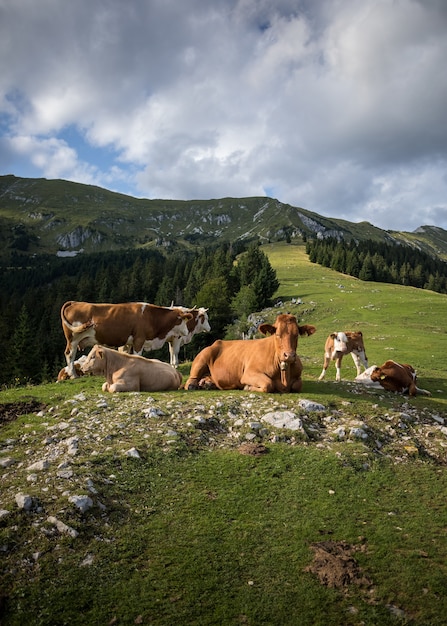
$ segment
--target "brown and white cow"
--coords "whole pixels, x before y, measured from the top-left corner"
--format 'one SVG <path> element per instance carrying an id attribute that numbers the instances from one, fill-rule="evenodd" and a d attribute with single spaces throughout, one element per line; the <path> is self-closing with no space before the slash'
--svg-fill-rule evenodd
<path id="1" fill-rule="evenodd" d="M 343 356 L 347 354 L 351 354 L 357 371 L 357 377 L 361 372 L 361 364 L 363 364 L 364 368 L 368 368 L 368 362 L 364 345 L 362 332 L 358 331 L 352 332 L 351 331 L 332 333 L 327 337 L 325 345 L 324 362 L 323 369 L 318 379 L 323 381 L 331 360 L 335 361 L 336 369 L 336 380 L 338 383 L 341 379 L 341 364 Z"/>
<path id="2" fill-rule="evenodd" d="M 387 360 L 383 365 L 374 369 L 371 373 L 371 380 L 380 384 L 385 390 L 404 394 L 407 393 L 411 396 L 416 396 L 417 393 L 428 396 L 432 396 L 429 391 L 416 387 L 417 377 L 415 369 L 410 364 L 401 364 L 391 360 Z"/>
<path id="3" fill-rule="evenodd" d="M 75 360 L 73 365 L 77 376 L 83 376 L 84 374 L 82 371 L 81 367 L 83 363 L 87 357 L 86 355 L 82 355 L 79 359 Z M 57 378 L 57 382 L 65 381 L 71 378 L 68 372 L 68 366 L 64 366 L 59 372 Z"/>
<path id="4" fill-rule="evenodd" d="M 314 326 L 308 325 L 299 326 L 295 317 L 288 314 L 279 314 L 273 325 L 266 323 L 260 325 L 258 331 L 269 336 L 255 340 L 217 340 L 210 346 L 203 349 L 195 358 L 192 364 L 189 378 L 185 384 L 185 389 L 196 389 L 202 387 L 212 387 L 224 390 L 237 389 L 265 392 L 277 392 L 281 393 L 300 392 L 302 387 L 302 363 L 296 352 L 299 335 L 312 335 L 316 330 Z"/>
<path id="5" fill-rule="evenodd" d="M 183 336 L 174 336 L 167 339 L 168 343 L 170 355 L 170 362 L 173 367 L 178 367 L 179 362 L 178 355 L 182 346 L 190 343 L 194 335 L 203 332 L 210 332 L 211 328 L 209 322 L 207 309 L 203 307 L 196 309 L 187 309 L 183 307 L 176 307 L 188 311 L 193 315 L 192 319 L 187 322 L 188 334 Z"/>
<path id="6" fill-rule="evenodd" d="M 148 359 L 138 355 L 123 353 L 95 344 L 81 368 L 84 373 L 91 373 L 95 375 L 105 375 L 106 381 L 102 386 L 102 390 L 111 392 L 138 391 L 162 391 L 175 390 L 180 387 L 182 380 L 180 372 L 167 363 L 154 359 Z"/>
<path id="7" fill-rule="evenodd" d="M 130 346 L 135 353 L 141 354 L 145 341 L 157 339 L 165 341 L 169 333 L 174 333 L 180 336 L 189 333 L 186 324 L 192 317 L 191 313 L 175 308 L 163 307 L 141 302 L 115 304 L 68 301 L 61 308 L 62 327 L 67 341 L 65 352 L 69 377 L 76 377 L 73 365 L 78 347 L 82 349 L 99 343 L 111 347 Z"/>

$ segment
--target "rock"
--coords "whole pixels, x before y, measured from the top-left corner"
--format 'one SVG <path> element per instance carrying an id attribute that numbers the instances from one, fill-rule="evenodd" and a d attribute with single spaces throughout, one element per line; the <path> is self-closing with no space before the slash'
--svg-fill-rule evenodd
<path id="1" fill-rule="evenodd" d="M 34 507 L 34 503 L 33 498 L 29 495 L 20 493 L 15 496 L 15 499 L 18 507 L 23 510 L 27 511 L 31 511 Z"/>
<path id="2" fill-rule="evenodd" d="M 5 457 L 5 458 L 0 459 L 0 467 L 2 468 L 6 468 L 10 466 L 16 462 L 13 458 L 9 457 Z"/>
<path id="3" fill-rule="evenodd" d="M 41 461 L 36 462 L 31 465 L 27 467 L 27 471 L 42 471 L 47 469 L 51 466 L 50 465 L 49 461 L 45 460 L 41 460 Z"/>
<path id="4" fill-rule="evenodd" d="M 78 531 L 67 525 L 53 516 L 49 516 L 47 519 L 47 522 L 55 526 L 60 533 L 64 533 L 69 535 L 74 538 L 75 538 L 79 535 Z"/>
<path id="5" fill-rule="evenodd" d="M 352 438 L 359 439 L 367 439 L 368 435 L 362 427 L 352 427 L 350 430 L 349 436 Z"/>
<path id="6" fill-rule="evenodd" d="M 0 509 L 0 520 L 6 517 L 10 514 L 10 511 L 4 509 Z"/>
<path id="7" fill-rule="evenodd" d="M 76 496 L 71 496 L 67 499 L 84 514 L 88 510 L 93 507 L 93 503 L 92 499 L 88 496 L 84 495 L 74 495 Z"/>
<path id="8" fill-rule="evenodd" d="M 269 412 L 262 417 L 262 421 L 266 422 L 277 428 L 304 431 L 303 423 L 301 419 L 294 413 L 290 411 L 277 411 L 273 412 Z"/>
<path id="9" fill-rule="evenodd" d="M 300 408 L 301 408 L 307 411 L 312 412 L 324 411 L 325 410 L 325 406 L 321 404 L 305 399 L 301 399 L 298 404 Z"/>
<path id="10" fill-rule="evenodd" d="M 126 456 L 134 458 L 141 458 L 139 453 L 137 449 L 134 447 L 125 452 Z"/>

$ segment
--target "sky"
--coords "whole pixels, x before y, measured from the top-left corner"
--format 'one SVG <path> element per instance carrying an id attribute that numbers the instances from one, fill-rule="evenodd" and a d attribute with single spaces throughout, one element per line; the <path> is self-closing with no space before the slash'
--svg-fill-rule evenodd
<path id="1" fill-rule="evenodd" d="M 137 197 L 187 200 L 232 197 L 265 196 L 330 217 L 356 222 L 367 221 L 382 229 L 412 231 L 424 224 L 447 228 L 447 0 L 0 0 L 0 174 L 68 180 L 95 185 Z"/>

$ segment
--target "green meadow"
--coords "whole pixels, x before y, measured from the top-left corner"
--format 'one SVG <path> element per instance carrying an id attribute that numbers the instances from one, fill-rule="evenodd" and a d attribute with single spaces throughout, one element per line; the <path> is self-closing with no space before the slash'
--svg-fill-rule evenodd
<path id="1" fill-rule="evenodd" d="M 0 423 L 0 459 L 11 459 L 0 467 L 0 553 L 0 622 L 2 626 L 151 624 L 160 626 L 259 625 L 279 626 L 444 625 L 447 613 L 447 373 L 444 360 L 447 349 L 447 295 L 393 285 L 364 282 L 309 263 L 302 245 L 273 244 L 262 246 L 281 281 L 275 300 L 282 303 L 261 313 L 270 321 L 280 312 L 290 312 L 318 329 L 313 336 L 300 338 L 298 352 L 304 365 L 302 394 L 281 396 L 240 392 L 184 392 L 107 395 L 101 392 L 102 379 L 83 378 L 65 383 L 6 389 L 0 392 L 0 406 L 35 400 L 45 407 Z M 410 398 L 354 386 L 355 369 L 350 356 L 342 361 L 342 382 L 336 383 L 333 363 L 320 383 L 325 336 L 332 331 L 362 329 L 370 365 L 391 359 L 412 364 L 418 371 L 418 385 L 431 391 L 433 396 Z M 256 426 L 266 412 L 292 410 L 302 418 L 305 428 L 300 434 Z M 364 423 L 369 438 L 333 437 L 335 425 Z M 89 495 L 93 506 L 82 513 L 70 500 L 73 495 Z M 298 407 L 301 397 L 324 405 L 322 413 L 310 413 Z M 16 494 L 29 494 L 34 504 L 28 511 L 18 508 Z M 46 469 L 29 469 L 41 459 L 49 460 Z M 244 444 L 252 444 L 251 454 L 243 454 Z M 190 363 L 180 367 L 186 379 Z M 138 451 L 138 456 L 124 454 L 128 449 Z M 66 525 L 56 527 L 54 518 Z"/>

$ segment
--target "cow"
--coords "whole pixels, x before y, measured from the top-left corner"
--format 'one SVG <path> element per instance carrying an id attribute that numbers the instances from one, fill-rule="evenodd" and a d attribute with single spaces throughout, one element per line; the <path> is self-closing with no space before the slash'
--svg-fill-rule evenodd
<path id="1" fill-rule="evenodd" d="M 85 374 L 90 373 L 94 375 L 105 375 L 106 381 L 102 386 L 103 391 L 115 392 L 136 391 L 162 391 L 177 390 L 181 386 L 182 378 L 180 372 L 169 364 L 155 359 L 150 359 L 137 355 L 124 353 L 96 344 L 91 350 L 81 368 Z"/>
<path id="2" fill-rule="evenodd" d="M 75 360 L 73 365 L 77 376 L 82 376 L 84 375 L 80 367 L 87 357 L 86 355 L 82 355 L 79 359 Z M 59 372 L 57 378 L 57 382 L 65 381 L 70 378 L 68 371 L 68 366 L 64 366 Z"/>
<path id="3" fill-rule="evenodd" d="M 172 304 L 170 308 L 174 308 L 191 313 L 191 319 L 187 321 L 186 325 L 188 331 L 186 335 L 179 335 L 175 326 L 165 337 L 145 341 L 143 347 L 143 351 L 159 350 L 166 343 L 168 343 L 170 355 L 170 362 L 173 367 L 178 367 L 178 356 L 181 346 L 191 342 L 193 335 L 202 332 L 209 332 L 211 329 L 208 318 L 207 309 L 202 307 L 198 309 L 194 308 L 191 309 L 181 306 L 174 307 Z M 129 352 L 132 347 L 127 345 L 117 348 L 122 352 Z"/>
<path id="4" fill-rule="evenodd" d="M 198 309 L 186 309 L 183 307 L 176 307 L 189 312 L 193 315 L 192 319 L 187 322 L 188 334 L 184 336 L 172 336 L 167 340 L 170 354 L 170 363 L 172 366 L 177 368 L 179 363 L 178 355 L 182 346 L 190 343 L 194 335 L 203 332 L 210 332 L 211 328 L 209 322 L 207 308 L 201 307 Z"/>
<path id="5" fill-rule="evenodd" d="M 391 360 L 387 360 L 384 364 L 379 367 L 375 367 L 371 374 L 371 380 L 380 384 L 385 390 L 404 394 L 408 393 L 409 396 L 416 396 L 418 393 L 422 395 L 431 396 L 429 391 L 416 387 L 417 377 L 415 369 L 410 364 L 401 364 Z"/>
<path id="6" fill-rule="evenodd" d="M 323 380 L 331 360 L 335 361 L 336 367 L 336 380 L 338 383 L 341 379 L 341 362 L 344 355 L 350 353 L 352 357 L 357 370 L 357 377 L 361 372 L 361 367 L 360 363 L 362 363 L 365 369 L 368 368 L 368 360 L 365 351 L 362 332 L 358 331 L 352 332 L 349 331 L 332 333 L 327 337 L 325 344 L 324 362 L 323 369 L 318 380 Z"/>
<path id="7" fill-rule="evenodd" d="M 267 337 L 254 340 L 218 340 L 198 353 L 193 361 L 189 377 L 185 384 L 185 389 L 191 390 L 205 387 L 223 390 L 240 389 L 270 393 L 277 392 L 281 393 L 300 392 L 302 387 L 302 363 L 296 353 L 299 335 L 312 335 L 316 329 L 313 325 L 299 326 L 295 317 L 289 314 L 279 314 L 274 324 L 262 323 L 258 330 Z"/>
<path id="8" fill-rule="evenodd" d="M 192 318 L 192 314 L 176 308 L 163 307 L 141 302 L 115 304 L 68 301 L 61 308 L 62 327 L 67 341 L 65 352 L 69 377 L 75 378 L 76 374 L 73 365 L 78 347 L 82 349 L 99 343 L 111 347 L 130 346 L 131 351 L 141 355 L 145 341 L 157 339 L 164 341 L 169 333 L 175 333 L 180 336 L 188 334 L 187 323 Z"/>

